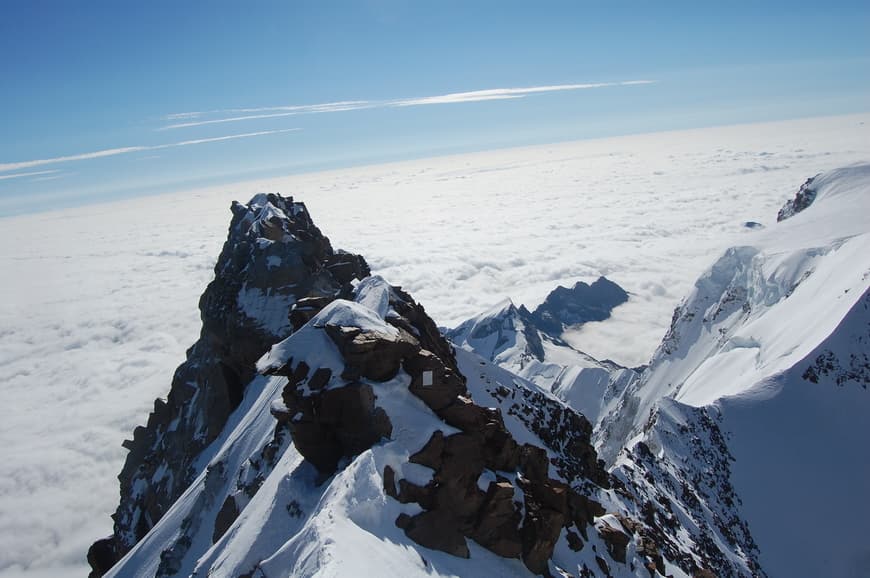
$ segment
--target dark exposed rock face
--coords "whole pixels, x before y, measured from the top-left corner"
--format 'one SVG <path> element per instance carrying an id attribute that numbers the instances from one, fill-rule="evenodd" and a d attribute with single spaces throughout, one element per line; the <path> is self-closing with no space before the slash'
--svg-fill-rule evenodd
<path id="1" fill-rule="evenodd" d="M 511 401 L 508 405 L 507 412 L 522 422 L 532 432 L 536 434 L 557 457 L 553 458 L 553 464 L 557 471 L 563 478 L 573 480 L 587 480 L 602 488 L 609 488 L 610 478 L 592 445 L 592 425 L 582 414 L 533 389 L 516 386 L 512 389 L 501 387 L 492 387 L 488 392 L 501 402 Z"/>
<path id="2" fill-rule="evenodd" d="M 241 403 L 245 387 L 255 375 L 254 363 L 271 345 L 289 335 L 292 329 L 288 315 L 291 305 L 304 298 L 335 298 L 351 292 L 350 280 L 370 274 L 363 257 L 334 251 L 328 240 L 313 223 L 304 205 L 274 194 L 259 195 L 246 205 L 233 202 L 229 234 L 215 268 L 215 276 L 200 300 L 202 327 L 200 339 L 187 351 L 187 360 L 177 369 L 166 401 L 158 399 L 146 425 L 135 428 L 133 439 L 123 443 L 130 452 L 120 476 L 121 500 L 114 517 L 114 535 L 93 545 L 88 554 L 92 578 L 100 575 L 144 536 L 188 486 L 192 479 L 192 464 L 202 450 L 220 434 L 231 412 Z"/>
<path id="3" fill-rule="evenodd" d="M 812 204 L 816 197 L 817 193 L 814 183 L 815 178 L 820 175 L 808 179 L 801 186 L 796 194 L 794 199 L 789 200 L 779 211 L 777 217 L 777 222 L 787 219 L 804 210 Z"/>
<path id="4" fill-rule="evenodd" d="M 672 402 L 667 411 L 658 410 L 651 418 L 650 426 L 656 434 L 681 441 L 680 456 L 657 457 L 646 443 L 640 442 L 622 454 L 622 464 L 613 471 L 617 491 L 637 508 L 633 520 L 619 519 L 624 529 L 634 532 L 640 553 L 653 568 L 664 567 L 664 557 L 690 575 L 697 576 L 713 567 L 722 576 L 767 576 L 758 563 L 758 548 L 745 521 L 739 516 L 738 507 L 740 501 L 730 481 L 732 458 L 714 410 L 684 406 Z M 607 548 L 617 548 L 621 539 L 612 534 Z M 738 558 L 727 553 L 740 553 Z"/>
<path id="5" fill-rule="evenodd" d="M 333 473 L 342 457 L 357 455 L 392 433 L 392 426 L 388 417 L 382 409 L 375 407 L 375 395 L 371 385 L 364 383 L 353 383 L 329 390 L 318 389 L 310 385 L 315 378 L 314 374 L 309 378 L 306 364 L 302 361 L 297 367 L 303 371 L 295 371 L 283 393 L 283 399 L 287 412 L 274 413 L 279 420 L 287 420 L 297 450 L 326 476 Z"/>
<path id="6" fill-rule="evenodd" d="M 287 423 L 299 452 L 325 476 L 333 474 L 342 458 L 357 455 L 391 434 L 392 426 L 386 413 L 375 405 L 377 390 L 372 384 L 392 380 L 402 369 L 412 377 L 409 389 L 433 407 L 443 408 L 457 420 L 468 419 L 457 407 L 448 409 L 459 394 L 466 393 L 464 382 L 456 367 L 452 351 L 422 307 L 400 288 L 386 287 L 391 315 L 385 318 L 392 332 L 367 330 L 314 320 L 314 327 L 324 331 L 337 348 L 344 363 L 343 372 L 334 378 L 328 368 L 311 368 L 303 361 L 294 366 L 291 358 L 283 366 L 267 368 L 267 374 L 288 376 L 288 382 L 283 391 L 284 409 L 272 413 L 282 422 Z M 307 315 L 311 320 L 334 300 L 322 298 L 302 302 Z M 298 311 L 294 306 L 291 317 Z"/>
<path id="7" fill-rule="evenodd" d="M 531 315 L 536 326 L 546 333 L 556 336 L 560 335 L 565 327 L 593 321 L 603 321 L 609 317 L 613 308 L 627 301 L 629 296 L 620 286 L 604 277 L 601 277 L 590 285 L 582 282 L 576 283 L 573 288 L 558 287 L 551 292 L 542 304 L 538 306 Z"/>
<path id="8" fill-rule="evenodd" d="M 581 495 L 564 483 L 549 477 L 549 457 L 544 449 L 528 444 L 518 445 L 506 430 L 499 411 L 481 408 L 468 404 L 483 422 L 483 428 L 478 420 L 453 420 L 450 424 L 461 429 L 463 422 L 467 429 L 448 436 L 438 429 L 422 449 L 410 457 L 410 461 L 434 469 L 432 481 L 424 488 L 399 480 L 400 490 L 395 490 L 395 474 L 391 469 L 384 472 L 386 492 L 401 502 L 418 502 L 425 511 L 413 517 L 404 516 L 396 521 L 410 538 L 427 547 L 466 557 L 469 552 L 464 538 L 470 538 L 498 555 L 522 559 L 528 568 L 538 574 L 547 574 L 550 557 L 563 529 L 573 527 L 584 535 L 593 518 L 605 514 L 600 504 Z M 485 491 L 480 488 L 478 480 L 487 470 L 492 478 Z"/>
<path id="9" fill-rule="evenodd" d="M 827 347 L 818 350 L 810 357 L 811 363 L 803 372 L 802 378 L 813 383 L 828 381 L 841 387 L 850 386 L 857 386 L 867 390 L 870 385 L 870 318 L 870 290 L 867 290 L 855 304 L 847 317 L 850 321 L 846 324 L 841 324 L 837 331 L 847 335 L 847 341 L 855 345 L 851 351 L 843 350 L 835 351 Z"/>
<path id="10" fill-rule="evenodd" d="M 564 443 L 568 459 L 552 461 L 544 448 L 518 443 L 507 429 L 500 409 L 480 407 L 471 400 L 448 345 L 433 334 L 429 345 L 442 353 L 436 355 L 427 349 L 421 349 L 404 358 L 402 368 L 411 378 L 409 389 L 445 422 L 461 431 L 449 435 L 437 429 L 425 445 L 409 457 L 409 461 L 433 469 L 432 481 L 422 487 L 405 480 L 396 480 L 395 472 L 389 467 L 384 470 L 385 492 L 402 503 L 417 502 L 425 511 L 413 516 L 402 515 L 395 522 L 409 537 L 423 546 L 463 557 L 468 557 L 467 537 L 501 556 L 519 558 L 535 573 L 546 574 L 554 548 L 564 528 L 573 528 L 584 535 L 593 518 L 604 514 L 604 508 L 561 481 L 550 477 L 551 464 L 564 476 L 607 487 L 608 479 L 590 443 L 591 426 L 583 417 L 569 410 L 553 411 L 555 423 L 540 422 L 532 431 L 543 433 L 555 448 Z M 559 403 L 545 397 L 535 401 L 542 405 Z M 530 415 L 525 423 L 532 424 L 536 419 Z M 482 475 L 490 480 L 481 487 Z"/>

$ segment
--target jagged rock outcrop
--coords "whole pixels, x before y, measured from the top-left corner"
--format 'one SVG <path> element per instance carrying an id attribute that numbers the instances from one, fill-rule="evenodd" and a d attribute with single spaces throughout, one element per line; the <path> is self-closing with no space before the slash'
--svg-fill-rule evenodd
<path id="1" fill-rule="evenodd" d="M 516 441 L 505 425 L 501 410 L 474 404 L 449 344 L 437 333 L 434 323 L 408 295 L 375 277 L 364 280 L 356 289 L 357 299 L 383 314 L 383 325 L 376 319 L 357 325 L 346 325 L 350 316 L 358 321 L 368 315 L 358 304 L 340 300 L 328 303 L 319 311 L 308 301 L 302 305 L 313 314 L 309 327 L 321 330 L 335 344 L 344 365 L 337 376 L 330 367 L 310 368 L 305 361 L 284 360 L 274 348 L 261 368 L 267 374 L 287 377 L 281 404 L 271 409 L 274 416 L 288 424 L 297 450 L 318 469 L 324 478 L 333 474 L 341 460 L 354 457 L 392 433 L 389 415 L 375 404 L 379 383 L 390 381 L 401 371 L 409 378 L 408 389 L 445 423 L 408 461 L 434 470 L 430 481 L 423 486 L 399 477 L 389 465 L 383 470 L 384 493 L 402 503 L 418 503 L 423 511 L 415 515 L 401 514 L 395 521 L 408 537 L 420 545 L 461 557 L 469 557 L 466 537 L 502 556 L 522 559 L 533 573 L 547 573 L 548 562 L 564 528 L 572 528 L 586 536 L 586 527 L 605 509 L 561 480 L 549 477 L 551 463 L 562 478 L 608 487 L 609 480 L 590 443 L 592 426 L 580 414 L 562 409 L 556 401 L 542 395 L 525 403 L 535 410 L 518 418 L 559 451 L 561 458 L 551 460 L 545 448 Z M 489 480 L 482 488 L 481 475 Z"/>
<path id="2" fill-rule="evenodd" d="M 247 205 L 233 203 L 228 237 L 215 267 L 215 276 L 200 300 L 202 327 L 200 339 L 187 351 L 187 359 L 176 371 L 166 400 L 157 399 L 146 425 L 135 428 L 133 439 L 123 443 L 130 451 L 120 476 L 121 501 L 114 517 L 114 535 L 93 545 L 88 556 L 93 569 L 91 577 L 99 576 L 147 533 L 193 480 L 192 462 L 221 432 L 231 412 L 240 404 L 246 386 L 256 374 L 255 363 L 272 345 L 292 332 L 288 312 L 296 300 L 343 297 L 351 292 L 350 280 L 370 274 L 363 257 L 333 250 L 328 239 L 314 225 L 304 204 L 273 194 L 255 196 Z"/>
<path id="3" fill-rule="evenodd" d="M 817 189 L 814 183 L 819 174 L 806 180 L 801 186 L 795 195 L 794 199 L 789 199 L 779 211 L 777 215 L 777 222 L 783 221 L 808 208 L 814 201 L 817 195 Z"/>
<path id="4" fill-rule="evenodd" d="M 559 286 L 551 292 L 544 301 L 531 314 L 536 326 L 543 331 L 555 336 L 560 335 L 565 327 L 593 321 L 603 321 L 610 317 L 612 309 L 628 300 L 628 293 L 617 284 L 602 276 L 591 284 L 578 282 L 571 288 Z"/>

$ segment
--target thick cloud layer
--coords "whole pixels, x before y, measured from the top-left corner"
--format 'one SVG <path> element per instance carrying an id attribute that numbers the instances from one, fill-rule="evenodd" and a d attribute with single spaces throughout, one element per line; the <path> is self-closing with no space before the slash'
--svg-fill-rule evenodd
<path id="1" fill-rule="evenodd" d="M 645 363 L 669 324 L 671 312 L 697 276 L 723 249 L 752 234 L 743 222 L 774 223 L 777 209 L 809 175 L 870 157 L 869 115 L 619 138 L 458 156 L 283 178 L 2 220 L 0 239 L 0 406 L 5 408 L 0 431 L 0 577 L 85 575 L 84 553 L 91 541 L 109 533 L 118 495 L 116 478 L 125 454 L 119 443 L 147 418 L 153 399 L 167 392 L 173 370 L 199 332 L 197 303 L 226 234 L 229 201 L 273 189 L 306 202 L 314 219 L 335 245 L 365 255 L 376 273 L 410 291 L 439 323 L 451 326 L 507 296 L 534 307 L 555 285 L 607 276 L 633 294 L 629 302 L 615 310 L 612 318 L 571 334 L 572 340 L 589 353 L 631 365 Z"/>

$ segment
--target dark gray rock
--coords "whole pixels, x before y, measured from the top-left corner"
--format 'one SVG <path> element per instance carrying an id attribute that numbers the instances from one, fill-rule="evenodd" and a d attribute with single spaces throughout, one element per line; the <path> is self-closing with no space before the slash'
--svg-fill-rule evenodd
<path id="1" fill-rule="evenodd" d="M 95 544 L 91 556 L 93 576 L 100 576 L 152 528 L 193 480 L 193 464 L 201 451 L 218 436 L 232 411 L 242 402 L 245 386 L 255 375 L 255 361 L 275 343 L 293 332 L 288 313 L 295 301 L 313 298 L 308 306 L 351 294 L 350 278 L 369 275 L 363 257 L 333 251 L 329 241 L 313 223 L 304 204 L 273 194 L 256 196 L 247 206 L 234 202 L 228 236 L 215 267 L 215 276 L 200 299 L 202 328 L 199 340 L 187 351 L 187 359 L 176 371 L 166 400 L 157 400 L 145 427 L 136 427 L 132 440 L 123 442 L 129 453 L 119 477 L 121 499 L 114 517 L 114 535 Z M 164 567 L 173 567 L 169 556 Z M 133 492 L 134 485 L 145 489 Z"/>
<path id="2" fill-rule="evenodd" d="M 565 327 L 593 321 L 603 321 L 610 317 L 612 309 L 628 300 L 628 293 L 615 283 L 603 277 L 601 277 L 590 285 L 583 282 L 577 282 L 571 289 L 560 286 L 553 290 L 531 315 L 537 329 L 554 336 L 560 335 Z"/>
<path id="3" fill-rule="evenodd" d="M 814 201 L 817 195 L 817 191 L 814 185 L 815 178 L 820 175 L 817 175 L 808 179 L 801 186 L 795 195 L 794 199 L 788 200 L 778 213 L 777 218 L 777 222 L 783 221 L 808 208 Z"/>

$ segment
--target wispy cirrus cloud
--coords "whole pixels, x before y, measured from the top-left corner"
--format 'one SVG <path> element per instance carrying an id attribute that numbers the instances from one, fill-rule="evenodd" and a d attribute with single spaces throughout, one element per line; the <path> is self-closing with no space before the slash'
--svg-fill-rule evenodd
<path id="1" fill-rule="evenodd" d="M 0 180 L 12 179 L 26 177 L 35 177 L 41 175 L 47 175 L 59 172 L 56 170 L 43 170 L 41 171 L 32 171 L 19 173 L 15 173 L 6 175 L 0 175 Z"/>
<path id="2" fill-rule="evenodd" d="M 298 131 L 298 127 L 285 129 L 270 130 L 197 139 L 154 145 L 142 145 L 114 148 L 71 155 L 7 163 L 0 163 L 0 172 L 14 171 L 47 165 L 107 157 L 143 151 L 147 151 L 209 143 L 274 134 Z M 34 172 L 0 176 L 0 179 L 7 178 L 15 178 L 19 176 L 30 176 L 38 174 L 44 174 L 55 171 L 38 171 Z"/>
<path id="3" fill-rule="evenodd" d="M 365 100 L 345 101 L 308 105 L 298 105 L 214 110 L 205 112 L 188 112 L 166 115 L 163 120 L 171 123 L 158 130 L 167 130 L 217 124 L 293 116 L 303 114 L 313 114 L 377 108 L 406 107 L 443 104 L 450 104 L 523 98 L 529 95 L 543 93 L 653 84 L 655 80 L 629 80 L 629 81 L 550 85 L 527 87 L 500 88 L 451 93 L 431 96 L 369 101 Z"/>
<path id="4" fill-rule="evenodd" d="M 169 114 L 162 118 L 166 121 L 180 120 L 184 122 L 177 122 L 160 128 L 159 130 L 164 130 L 259 119 L 284 117 L 302 114 L 313 114 L 363 109 L 379 106 L 377 101 L 342 101 L 309 105 L 298 105 L 252 108 L 244 108 L 226 109 L 203 112 L 190 112 Z M 196 120 L 208 115 L 226 115 L 228 114 L 241 115 L 205 120 Z"/>
<path id="5" fill-rule="evenodd" d="M 532 94 L 552 92 L 584 90 L 600 88 L 651 84 L 655 82 L 651 80 L 634 80 L 630 81 L 555 85 L 513 88 L 501 88 L 455 93 L 417 98 L 403 99 L 391 102 L 390 106 L 412 106 L 461 103 L 491 100 L 521 98 Z"/>

